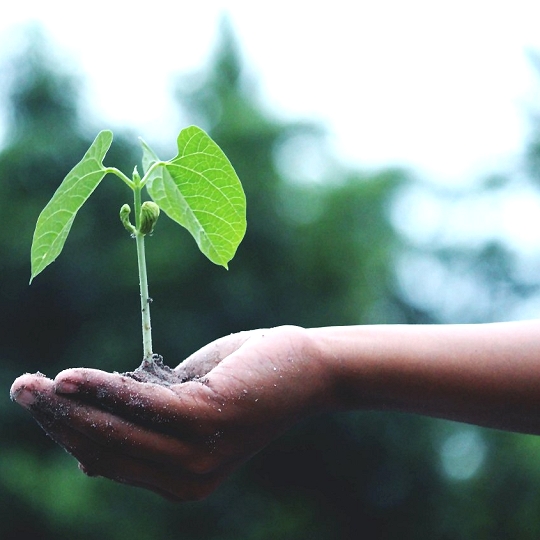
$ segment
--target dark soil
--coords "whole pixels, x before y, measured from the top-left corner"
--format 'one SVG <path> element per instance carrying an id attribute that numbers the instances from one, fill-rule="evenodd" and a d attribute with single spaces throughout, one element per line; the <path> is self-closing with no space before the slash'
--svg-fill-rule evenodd
<path id="1" fill-rule="evenodd" d="M 178 373 L 163 363 L 163 359 L 161 355 L 154 354 L 150 360 L 144 359 L 139 367 L 135 371 L 123 373 L 123 375 L 127 376 L 141 382 L 159 384 L 163 386 L 169 386 L 185 382 L 188 378 Z"/>
<path id="2" fill-rule="evenodd" d="M 158 384 L 166 387 L 189 381 L 194 380 L 204 383 L 205 379 L 187 371 L 180 366 L 180 369 L 174 370 L 164 364 L 162 355 L 154 354 L 150 360 L 144 359 L 139 367 L 135 371 L 122 373 L 126 376 L 140 382 Z"/>

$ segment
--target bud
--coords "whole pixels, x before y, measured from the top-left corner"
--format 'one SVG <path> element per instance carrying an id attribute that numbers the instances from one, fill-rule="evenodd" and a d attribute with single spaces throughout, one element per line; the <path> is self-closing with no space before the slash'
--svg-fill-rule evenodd
<path id="1" fill-rule="evenodd" d="M 131 208 L 128 204 L 124 204 L 121 208 L 119 213 L 120 219 L 126 230 L 132 235 L 136 233 L 135 227 L 131 224 L 129 220 L 129 216 L 131 212 Z"/>
<path id="2" fill-rule="evenodd" d="M 142 204 L 141 208 L 140 225 L 139 232 L 145 235 L 152 233 L 153 230 L 159 216 L 160 212 L 159 206 L 155 203 L 151 201 L 147 201 Z"/>
<path id="3" fill-rule="evenodd" d="M 138 172 L 137 166 L 135 166 L 134 169 L 133 174 L 132 176 L 135 183 L 135 184 L 139 184 L 141 180 L 141 178 Z"/>

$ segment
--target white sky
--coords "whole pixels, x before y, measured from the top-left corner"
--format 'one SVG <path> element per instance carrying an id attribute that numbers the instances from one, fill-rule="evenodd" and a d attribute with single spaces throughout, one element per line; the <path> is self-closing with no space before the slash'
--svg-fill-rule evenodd
<path id="1" fill-rule="evenodd" d="M 134 125 L 144 138 L 169 137 L 171 106 L 170 95 L 171 75 L 200 68 L 213 46 L 219 15 L 226 9 L 238 34 L 246 59 L 259 80 L 261 93 L 269 107 L 285 117 L 321 119 L 328 127 L 338 156 L 364 166 L 404 164 L 433 179 L 456 183 L 510 165 L 524 145 L 528 124 L 528 113 L 537 89 L 536 76 L 525 55 L 527 47 L 540 51 L 540 2 L 521 0 L 504 1 L 460 0 L 441 2 L 434 0 L 347 2 L 340 0 L 320 4 L 277 0 L 264 3 L 241 1 L 178 2 L 155 0 L 149 2 L 104 0 L 83 3 L 54 0 L 20 0 L 3 6 L 0 21 L 0 53 L 17 47 L 12 27 L 30 20 L 40 20 L 53 39 L 73 57 L 85 75 L 96 114 L 104 117 L 104 127 L 120 123 Z"/>

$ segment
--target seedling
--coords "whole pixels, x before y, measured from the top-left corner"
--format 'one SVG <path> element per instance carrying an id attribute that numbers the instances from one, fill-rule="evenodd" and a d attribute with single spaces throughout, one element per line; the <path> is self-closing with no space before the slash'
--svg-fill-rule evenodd
<path id="1" fill-rule="evenodd" d="M 161 161 L 142 140 L 142 179 L 135 166 L 131 179 L 115 167 L 104 167 L 103 160 L 112 143 L 113 133 L 107 130 L 100 132 L 82 159 L 67 175 L 38 218 L 31 248 L 31 281 L 59 256 L 62 250 L 77 213 L 106 175 L 113 174 L 125 183 L 133 192 L 134 223 L 130 222 L 131 207 L 125 203 L 120 210 L 120 221 L 135 240 L 138 263 L 142 321 L 143 361 L 151 361 L 153 356 L 148 285 L 145 249 L 145 237 L 153 232 L 160 210 L 191 233 L 202 253 L 214 263 L 226 268 L 246 232 L 246 202 L 241 184 L 230 162 L 218 145 L 200 128 L 192 126 L 181 131 L 177 139 L 178 155 L 169 161 Z M 152 200 L 142 202 L 144 187 Z"/>

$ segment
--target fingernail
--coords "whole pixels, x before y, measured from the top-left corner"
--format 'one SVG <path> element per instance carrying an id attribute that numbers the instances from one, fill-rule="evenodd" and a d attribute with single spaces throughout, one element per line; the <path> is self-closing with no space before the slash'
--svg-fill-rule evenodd
<path id="1" fill-rule="evenodd" d="M 22 388 L 16 392 L 11 396 L 13 400 L 17 402 L 17 403 L 25 408 L 29 408 L 32 406 L 36 399 L 34 394 L 25 388 Z"/>
<path id="2" fill-rule="evenodd" d="M 74 394 L 78 392 L 80 387 L 76 384 L 72 382 L 66 381 L 60 381 L 55 384 L 55 390 L 57 393 L 68 394 Z"/>

